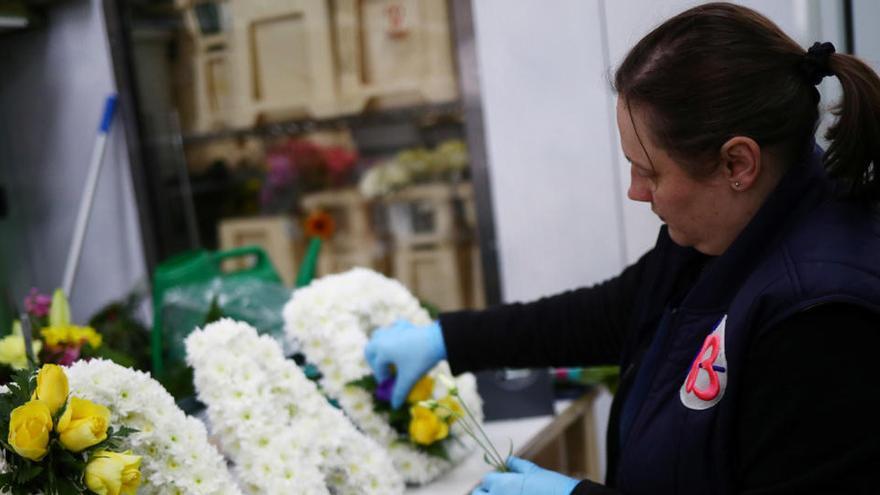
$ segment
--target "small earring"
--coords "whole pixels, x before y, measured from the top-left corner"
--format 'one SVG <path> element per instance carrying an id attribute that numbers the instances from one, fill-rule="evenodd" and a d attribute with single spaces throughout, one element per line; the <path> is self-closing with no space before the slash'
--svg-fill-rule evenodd
<path id="1" fill-rule="evenodd" d="M 733 185 L 734 187 L 734 188 L 738 189 L 741 185 L 741 182 L 737 181 L 735 181 Z"/>

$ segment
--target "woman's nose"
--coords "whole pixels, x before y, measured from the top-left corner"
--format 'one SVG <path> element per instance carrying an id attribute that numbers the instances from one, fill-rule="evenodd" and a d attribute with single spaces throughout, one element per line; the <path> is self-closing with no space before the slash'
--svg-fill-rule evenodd
<path id="1" fill-rule="evenodd" d="M 644 178 L 639 177 L 633 173 L 631 173 L 631 180 L 627 195 L 630 200 L 642 202 L 652 202 L 652 193 L 647 180 Z"/>

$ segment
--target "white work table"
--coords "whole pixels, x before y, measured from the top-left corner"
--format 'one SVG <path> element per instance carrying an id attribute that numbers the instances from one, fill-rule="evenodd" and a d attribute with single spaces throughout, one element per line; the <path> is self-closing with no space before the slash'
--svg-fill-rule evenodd
<path id="1" fill-rule="evenodd" d="M 517 456 L 537 461 L 544 467 L 577 476 L 598 477 L 598 452 L 592 418 L 592 401 L 595 394 L 588 394 L 576 401 L 565 401 L 556 404 L 557 415 L 488 422 L 484 425 L 486 433 L 503 455 L 509 450 L 511 440 Z M 483 453 L 478 448 L 466 460 L 430 484 L 420 487 L 412 487 L 406 490 L 406 495 L 467 495 L 474 489 L 484 475 L 493 469 L 483 461 Z"/>

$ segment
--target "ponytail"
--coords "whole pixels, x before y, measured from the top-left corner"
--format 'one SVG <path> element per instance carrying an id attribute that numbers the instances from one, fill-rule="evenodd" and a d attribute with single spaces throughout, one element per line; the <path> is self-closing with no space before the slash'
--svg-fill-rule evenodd
<path id="1" fill-rule="evenodd" d="M 830 176 L 840 181 L 843 188 L 842 193 L 845 197 L 875 201 L 880 200 L 880 132 L 880 78 L 870 67 L 855 57 L 844 54 L 833 54 L 829 61 L 831 70 L 840 82 L 843 90 L 843 96 L 841 101 L 832 112 L 838 119 L 828 130 L 825 137 L 831 142 L 824 156 L 825 167 Z"/>

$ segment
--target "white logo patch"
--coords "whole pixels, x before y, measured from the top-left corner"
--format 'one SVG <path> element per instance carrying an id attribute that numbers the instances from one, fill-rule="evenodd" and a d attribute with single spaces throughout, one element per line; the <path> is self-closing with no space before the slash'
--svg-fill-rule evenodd
<path id="1" fill-rule="evenodd" d="M 705 410 L 717 404 L 723 397 L 726 387 L 728 374 L 725 350 L 725 331 L 727 314 L 725 315 L 710 334 L 706 338 L 692 365 L 685 381 L 680 390 L 680 399 L 684 406 L 694 410 Z"/>

